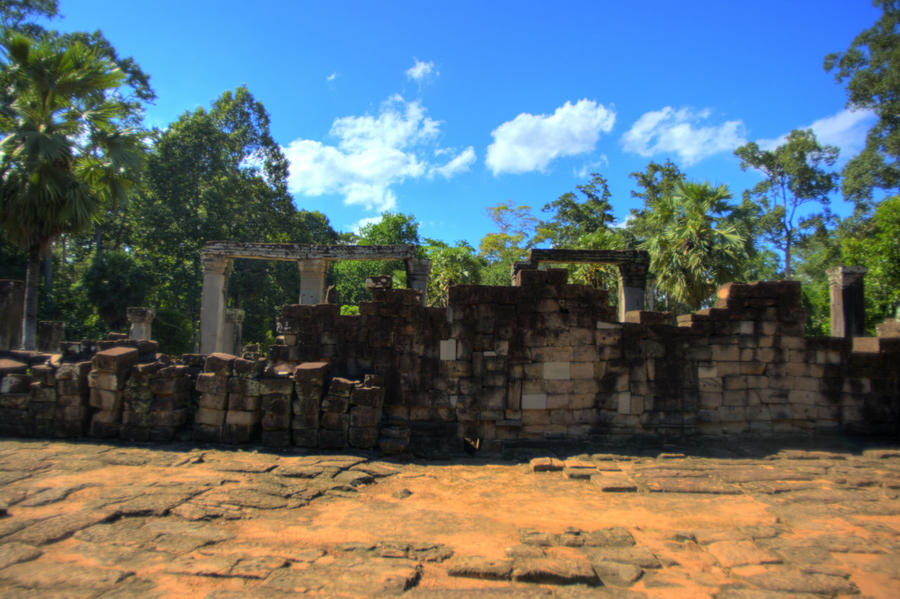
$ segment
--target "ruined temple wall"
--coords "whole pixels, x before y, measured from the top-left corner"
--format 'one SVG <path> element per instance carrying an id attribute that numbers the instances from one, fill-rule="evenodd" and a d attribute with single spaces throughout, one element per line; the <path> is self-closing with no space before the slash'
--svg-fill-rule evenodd
<path id="1" fill-rule="evenodd" d="M 383 449 L 438 452 L 458 448 L 463 438 L 480 439 L 483 447 L 496 447 L 504 441 L 556 438 L 601 440 L 838 432 L 897 435 L 900 425 L 900 338 L 804 337 L 799 283 L 781 282 L 725 285 L 714 307 L 677 318 L 654 312 L 628 312 L 624 323 L 616 322 L 604 292 L 566 283 L 566 271 L 524 270 L 514 287 L 459 286 L 451 288 L 447 309 L 423 308 L 415 290 L 374 289 L 372 302 L 362 303 L 359 316 L 340 316 L 334 305 L 286 305 L 278 324 L 285 343 L 271 346 L 269 356 L 186 355 L 178 362 L 157 354 L 154 341 L 114 340 L 63 344 L 62 355 L 9 353 L 13 359 L 0 364 L 0 434 L 71 437 L 82 435 L 156 441 L 172 439 L 327 448 L 371 448 L 375 442 Z"/>

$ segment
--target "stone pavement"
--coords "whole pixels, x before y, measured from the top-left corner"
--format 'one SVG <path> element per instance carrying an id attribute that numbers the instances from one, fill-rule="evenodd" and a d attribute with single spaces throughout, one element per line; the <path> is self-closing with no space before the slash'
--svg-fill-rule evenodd
<path id="1" fill-rule="evenodd" d="M 388 461 L 373 454 L 309 455 L 174 445 L 158 448 L 85 442 L 55 442 L 0 439 L 0 598 L 96 598 L 207 597 L 213 599 L 302 595 L 328 597 L 400 595 L 423 597 L 710 597 L 737 599 L 839 596 L 897 597 L 900 579 L 900 450 L 832 443 L 804 449 L 783 449 L 784 445 L 716 442 L 717 446 L 630 450 L 603 448 L 510 450 L 505 456 L 460 457 L 441 461 Z"/>

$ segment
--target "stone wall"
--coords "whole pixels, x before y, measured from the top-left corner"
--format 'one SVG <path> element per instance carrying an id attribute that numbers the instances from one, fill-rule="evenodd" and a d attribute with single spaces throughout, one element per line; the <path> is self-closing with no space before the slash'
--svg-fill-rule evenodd
<path id="1" fill-rule="evenodd" d="M 357 448 L 434 453 L 460 448 L 464 442 L 497 449 L 503 442 L 551 439 L 629 440 L 635 438 L 833 433 L 897 435 L 900 430 L 900 337 L 864 338 L 804 337 L 799 283 L 773 282 L 723 285 L 714 307 L 677 318 L 658 312 L 627 312 L 625 322 L 617 322 L 603 291 L 567 284 L 565 270 L 522 270 L 514 287 L 459 286 L 451 288 L 448 309 L 424 308 L 416 290 L 372 289 L 373 301 L 361 304 L 359 316 L 340 316 L 335 305 L 286 305 L 278 322 L 281 343 L 271 346 L 268 356 L 186 355 L 176 361 L 157 353 L 155 342 L 123 339 L 63 344 L 61 355 L 8 351 L 0 367 L 0 435 L 119 437 L 139 441 L 187 440 L 325 449 Z"/>

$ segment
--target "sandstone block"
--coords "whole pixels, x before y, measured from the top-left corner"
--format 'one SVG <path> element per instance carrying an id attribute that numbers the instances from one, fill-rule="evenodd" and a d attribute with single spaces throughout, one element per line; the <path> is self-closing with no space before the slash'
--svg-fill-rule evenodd
<path id="1" fill-rule="evenodd" d="M 337 377 L 333 379 L 328 387 L 328 395 L 334 397 L 341 397 L 349 399 L 353 389 L 358 383 L 358 381 Z"/>
<path id="2" fill-rule="evenodd" d="M 237 425 L 251 427 L 259 423 L 260 419 L 260 413 L 250 411 L 228 410 L 226 414 L 225 421 L 225 425 Z"/>
<path id="3" fill-rule="evenodd" d="M 138 361 L 139 355 L 138 349 L 129 347 L 114 347 L 99 352 L 95 354 L 92 360 L 94 369 L 112 372 L 117 374 L 121 374 Z"/>
<path id="4" fill-rule="evenodd" d="M 227 393 L 228 377 L 211 372 L 207 373 L 202 373 L 197 376 L 196 385 L 196 390 L 202 393 L 219 394 L 223 394 Z"/>
<path id="5" fill-rule="evenodd" d="M 349 424 L 349 414 L 336 413 L 330 412 L 321 412 L 319 424 L 321 429 L 334 430 L 345 430 Z"/>
<path id="6" fill-rule="evenodd" d="M 376 446 L 378 438 L 378 432 L 376 427 L 355 427 L 351 426 L 348 431 L 348 444 L 352 447 L 364 449 L 370 449 Z"/>
<path id="7" fill-rule="evenodd" d="M 228 405 L 228 395 L 224 393 L 219 394 L 207 393 L 202 393 L 198 399 L 198 406 L 202 408 L 221 410 L 225 410 Z"/>
<path id="8" fill-rule="evenodd" d="M 341 449 L 345 447 L 347 434 L 345 429 L 337 430 L 332 430 L 320 429 L 318 432 L 318 447 L 322 449 Z"/>
<path id="9" fill-rule="evenodd" d="M 110 411 L 121 410 L 123 395 L 123 391 L 112 391 L 94 388 L 90 392 L 90 398 L 89 402 L 92 407 Z"/>
<path id="10" fill-rule="evenodd" d="M 193 438 L 195 441 L 206 442 L 220 442 L 222 439 L 222 426 L 212 425 L 208 425 L 195 422 L 193 429 Z"/>
<path id="11" fill-rule="evenodd" d="M 98 370 L 91 371 L 88 377 L 88 384 L 90 388 L 110 390 L 120 390 L 125 387 L 126 377 L 121 373 Z"/>
<path id="12" fill-rule="evenodd" d="M 224 377 L 231 376 L 233 369 L 233 363 L 237 357 L 233 355 L 224 353 L 212 353 L 206 357 L 203 370 L 207 373 L 212 373 Z"/>
<path id="13" fill-rule="evenodd" d="M 197 410 L 194 416 L 194 420 L 195 424 L 220 427 L 224 424 L 227 411 L 222 409 L 215 409 L 200 407 Z"/>
<path id="14" fill-rule="evenodd" d="M 309 448 L 314 448 L 318 447 L 318 431 L 314 428 L 294 428 L 292 431 L 292 441 L 294 446 Z"/>
<path id="15" fill-rule="evenodd" d="M 379 408 L 383 405 L 385 393 L 385 388 L 376 386 L 360 386 L 353 389 L 351 393 L 350 400 L 351 405 L 372 407 L 373 408 Z"/>
<path id="16" fill-rule="evenodd" d="M 375 427 L 378 423 L 380 411 L 370 407 L 360 406 L 355 406 L 350 411 L 350 426 L 359 428 L 370 427 Z M 374 440 L 372 444 L 374 446 Z"/>
<path id="17" fill-rule="evenodd" d="M 521 406 L 522 410 L 543 410 L 547 409 L 547 393 L 523 393 L 522 395 Z"/>
<path id="18" fill-rule="evenodd" d="M 259 395 L 247 395 L 239 393 L 229 393 L 227 406 L 229 411 L 233 410 L 237 411 L 254 412 L 259 411 L 261 403 Z"/>
<path id="19" fill-rule="evenodd" d="M 321 401 L 321 410 L 325 412 L 342 414 L 347 412 L 350 400 L 346 397 L 341 397 L 329 395 Z"/>

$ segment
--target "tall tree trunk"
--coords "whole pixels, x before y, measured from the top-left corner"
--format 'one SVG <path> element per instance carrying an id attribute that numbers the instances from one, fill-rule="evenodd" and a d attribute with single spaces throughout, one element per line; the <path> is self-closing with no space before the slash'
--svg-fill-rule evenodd
<path id="1" fill-rule="evenodd" d="M 29 256 L 26 273 L 23 326 L 22 325 L 23 339 L 22 347 L 26 350 L 36 350 L 36 334 L 38 299 L 40 269 L 41 247 L 40 243 L 34 243 L 29 248 Z"/>
<path id="2" fill-rule="evenodd" d="M 53 304 L 53 276 L 52 253 L 52 244 L 48 244 L 47 249 L 43 252 L 44 256 L 42 263 L 45 293 L 44 294 L 45 312 L 48 318 L 52 318 Z"/>
<path id="3" fill-rule="evenodd" d="M 98 222 L 95 226 L 95 232 L 94 230 L 95 238 L 95 255 L 99 256 L 103 250 L 103 237 L 101 225 Z"/>

